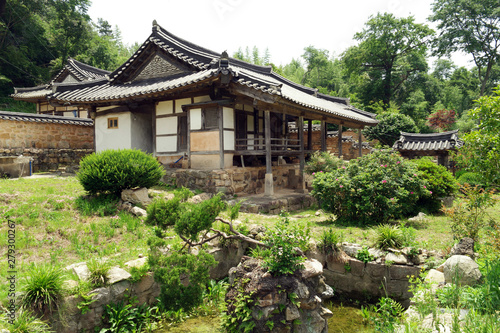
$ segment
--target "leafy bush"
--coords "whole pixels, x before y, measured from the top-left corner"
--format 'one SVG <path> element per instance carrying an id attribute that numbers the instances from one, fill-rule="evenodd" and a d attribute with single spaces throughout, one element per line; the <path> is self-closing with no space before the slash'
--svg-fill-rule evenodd
<path id="1" fill-rule="evenodd" d="M 495 224 L 494 220 L 487 214 L 486 209 L 493 206 L 497 200 L 493 195 L 493 191 L 486 191 L 478 187 L 472 187 L 467 184 L 461 187 L 460 199 L 454 203 L 453 207 L 449 208 L 443 207 L 442 210 L 451 221 L 451 229 L 455 239 L 460 239 L 464 237 L 469 237 L 476 241 L 478 240 L 480 230 L 488 225 L 493 225 Z"/>
<path id="2" fill-rule="evenodd" d="M 138 150 L 122 149 L 124 150 L 107 150 L 102 152 L 89 155 L 82 159 L 80 163 L 80 170 L 77 175 L 77 177 L 84 189 L 90 194 L 105 193 L 119 193 L 124 189 L 128 189 L 138 187 L 150 187 L 156 185 L 165 173 L 164 169 L 158 161 L 152 156 Z"/>
<path id="3" fill-rule="evenodd" d="M 63 288 L 64 274 L 62 270 L 56 267 L 49 265 L 40 265 L 34 264 L 29 270 L 23 288 L 23 292 L 21 300 L 21 305 L 27 309 L 31 309 L 36 314 L 40 316 L 45 316 L 57 309 L 58 303 L 62 297 L 63 293 Z"/>
<path id="4" fill-rule="evenodd" d="M 176 198 L 183 202 L 190 198 L 194 196 L 194 194 L 192 191 L 185 187 L 181 187 L 181 188 L 174 190 L 174 194 Z"/>
<path id="5" fill-rule="evenodd" d="M 429 190 L 431 195 L 420 198 L 418 205 L 419 209 L 424 207 L 431 213 L 438 212 L 441 207 L 441 203 L 440 198 L 454 195 L 458 190 L 459 186 L 452 174 L 448 171 L 446 167 L 437 164 L 427 158 L 422 158 L 411 161 L 417 165 L 418 173 L 421 177 L 423 179 L 427 181 L 427 190 Z"/>
<path id="6" fill-rule="evenodd" d="M 154 273 L 155 280 L 161 284 L 161 290 L 159 300 L 162 306 L 166 310 L 177 310 L 182 309 L 188 311 L 202 304 L 204 291 L 209 280 L 209 268 L 215 266 L 216 262 L 213 256 L 201 250 L 197 255 L 190 254 L 178 247 L 173 249 L 168 255 L 162 255 L 160 250 L 165 244 L 163 240 L 158 240 L 150 243 L 151 251 L 148 261 Z"/>
<path id="7" fill-rule="evenodd" d="M 168 200 L 158 198 L 158 199 L 153 200 L 151 204 L 147 208 L 147 214 L 146 223 L 159 226 L 163 228 L 174 225 L 179 218 L 180 199 L 176 197 L 175 198 Z"/>
<path id="8" fill-rule="evenodd" d="M 297 248 L 303 251 L 307 250 L 309 239 L 309 230 L 305 231 L 297 226 L 291 226 L 285 213 L 281 213 L 282 219 L 275 227 L 267 232 L 263 241 L 270 247 L 270 255 L 263 258 L 263 266 L 268 268 L 269 272 L 277 276 L 293 274 L 298 269 L 303 268 L 302 262 L 304 262 L 306 258 L 298 254 Z"/>
<path id="9" fill-rule="evenodd" d="M 483 180 L 480 174 L 472 172 L 464 172 L 458 179 L 458 183 L 461 185 L 468 184 L 472 186 L 475 186 L 484 187 Z"/>
<path id="10" fill-rule="evenodd" d="M 375 242 L 377 247 L 381 249 L 386 250 L 389 248 L 393 248 L 398 249 L 404 247 L 404 239 L 403 234 L 400 229 L 396 226 L 391 225 L 387 224 L 383 224 L 375 228 L 376 236 Z"/>
<path id="11" fill-rule="evenodd" d="M 395 113 L 385 113 L 377 116 L 379 123 L 373 127 L 368 127 L 362 132 L 368 140 L 379 140 L 383 144 L 392 147 L 395 141 L 399 139 L 400 135 L 400 132 L 416 133 L 418 129 L 413 119 L 405 114 Z"/>
<path id="12" fill-rule="evenodd" d="M 369 250 L 367 246 L 363 246 L 362 249 L 358 250 L 358 251 L 356 254 L 356 259 L 357 259 L 365 263 L 366 263 L 370 262 L 374 260 L 374 256 L 373 255 L 369 253 Z"/>
<path id="13" fill-rule="evenodd" d="M 398 218 L 410 214 L 415 210 L 414 206 L 420 196 L 431 195 L 425 188 L 426 184 L 417 173 L 416 165 L 404 159 L 397 154 L 388 150 L 383 150 L 366 155 L 350 162 L 344 166 L 332 172 L 324 173 L 317 173 L 314 178 L 312 195 L 317 199 L 323 209 L 336 215 L 339 222 L 345 221 L 350 222 L 356 221 L 360 224 L 383 223 L 392 218 Z"/>
<path id="14" fill-rule="evenodd" d="M 102 328 L 98 333 L 111 333 L 134 332 L 142 332 L 150 322 L 159 320 L 161 317 L 157 306 L 150 307 L 146 304 L 137 307 L 133 304 L 127 304 L 123 302 L 107 304 L 105 308 L 105 312 L 103 316 L 107 328 Z"/>
<path id="15" fill-rule="evenodd" d="M 320 172 L 330 172 L 335 170 L 340 167 L 344 164 L 343 160 L 337 157 L 333 153 L 327 152 L 320 152 L 318 151 L 313 153 L 306 165 L 304 171 L 308 174 L 314 174 Z"/>

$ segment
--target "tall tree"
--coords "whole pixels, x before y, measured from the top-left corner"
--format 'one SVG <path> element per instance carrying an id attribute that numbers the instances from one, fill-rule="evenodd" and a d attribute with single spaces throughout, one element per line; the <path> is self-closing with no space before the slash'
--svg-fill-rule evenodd
<path id="1" fill-rule="evenodd" d="M 371 17 L 365 24 L 365 28 L 353 37 L 360 43 L 348 49 L 343 55 L 348 75 L 368 76 L 360 90 L 360 97 L 366 106 L 381 100 L 385 109 L 389 108 L 391 100 L 412 74 L 421 71 L 425 72 L 427 68 L 425 57 L 427 49 L 427 42 L 433 32 L 427 25 L 415 23 L 414 17 L 402 18 L 397 18 L 392 14 L 387 13 L 383 14 L 378 13 L 375 17 Z"/>
<path id="2" fill-rule="evenodd" d="M 471 55 L 477 68 L 481 84 L 480 93 L 481 97 L 485 92 L 487 83 L 489 80 L 492 68 L 500 59 L 500 2 L 497 0 L 435 0 L 432 6 L 433 14 L 430 18 L 431 21 L 438 22 L 439 34 L 434 43 L 436 55 L 448 55 L 453 52 L 462 51 Z"/>

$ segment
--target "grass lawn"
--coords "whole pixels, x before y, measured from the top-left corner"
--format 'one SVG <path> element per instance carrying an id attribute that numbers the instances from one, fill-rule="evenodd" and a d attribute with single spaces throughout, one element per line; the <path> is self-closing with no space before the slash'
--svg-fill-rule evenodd
<path id="1" fill-rule="evenodd" d="M 0 263 L 0 278 L 5 281 L 8 269 L 7 255 L 8 233 L 8 220 L 15 221 L 16 266 L 19 292 L 23 276 L 29 266 L 37 262 L 43 262 L 62 267 L 78 262 L 105 257 L 118 266 L 123 265 L 126 261 L 148 254 L 147 240 L 153 233 L 153 228 L 144 224 L 144 220 L 126 213 L 117 211 L 116 206 L 118 199 L 94 200 L 89 202 L 85 197 L 85 193 L 75 177 L 56 177 L 9 180 L 5 179 L 0 180 L 0 217 L 2 221 L 0 229 L 0 247 L 3 260 Z M 323 231 L 332 228 L 340 230 L 343 234 L 343 241 L 372 245 L 375 236 L 371 228 L 336 226 L 331 215 L 322 213 L 316 217 L 316 209 L 290 213 L 290 221 L 309 229 L 313 238 L 319 239 Z M 411 224 L 406 221 L 406 225 L 415 228 L 416 239 L 421 247 L 431 250 L 449 251 L 454 243 L 447 220 L 444 216 L 428 216 L 426 221 Z M 257 224 L 272 227 L 281 217 L 241 213 L 238 220 L 248 225 Z M 7 284 L 0 284 L 0 299 L 4 306 L 7 299 Z M 498 218 L 500 214 L 500 202 L 489 212 Z"/>

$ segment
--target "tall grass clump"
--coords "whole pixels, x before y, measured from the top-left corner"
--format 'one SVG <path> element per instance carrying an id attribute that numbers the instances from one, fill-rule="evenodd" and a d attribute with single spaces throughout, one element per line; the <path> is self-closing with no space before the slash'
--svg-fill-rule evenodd
<path id="1" fill-rule="evenodd" d="M 62 299 L 64 288 L 63 290 L 64 275 L 63 271 L 57 267 L 49 265 L 38 265 L 36 264 L 31 266 L 27 273 L 27 276 L 22 289 L 21 303 L 24 308 L 32 310 L 36 314 L 40 316 L 45 316 L 58 309 L 58 302 Z"/>
<path id="2" fill-rule="evenodd" d="M 108 272 L 111 267 L 110 263 L 103 260 L 93 258 L 87 262 L 87 266 L 90 273 L 88 280 L 91 285 L 96 288 L 105 286 L 108 281 Z"/>
<path id="3" fill-rule="evenodd" d="M 383 224 L 375 228 L 375 235 L 376 233 L 375 242 L 377 247 L 383 250 L 387 250 L 388 248 L 401 249 L 404 245 L 404 237 L 402 231 L 396 226 L 387 224 Z"/>
<path id="4" fill-rule="evenodd" d="M 165 173 L 164 169 L 158 161 L 152 156 L 138 150 L 126 149 L 121 150 L 107 150 L 89 155 L 82 159 L 80 163 L 80 170 L 76 176 L 83 187 L 89 194 L 94 195 L 100 193 L 119 193 L 123 190 L 138 187 L 150 187 L 156 185 Z"/>

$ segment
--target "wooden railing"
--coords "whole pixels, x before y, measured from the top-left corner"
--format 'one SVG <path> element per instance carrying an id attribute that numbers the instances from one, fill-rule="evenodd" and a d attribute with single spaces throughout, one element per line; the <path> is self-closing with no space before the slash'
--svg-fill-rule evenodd
<path id="1" fill-rule="evenodd" d="M 279 138 L 271 138 L 271 151 L 300 151 L 301 146 L 299 139 Z M 240 139 L 236 139 L 236 150 L 239 151 L 251 150 L 254 151 L 265 151 L 266 147 L 265 142 L 265 138 L 244 138 Z"/>

